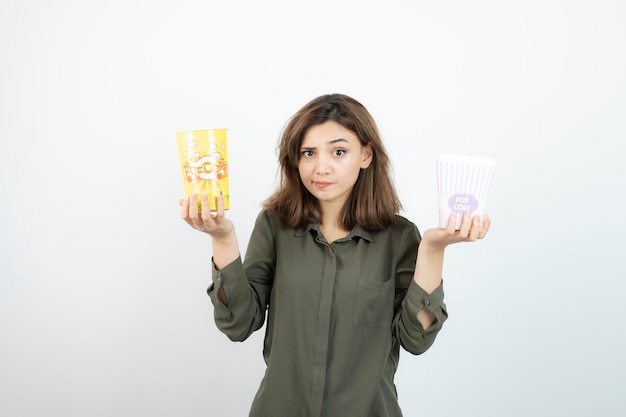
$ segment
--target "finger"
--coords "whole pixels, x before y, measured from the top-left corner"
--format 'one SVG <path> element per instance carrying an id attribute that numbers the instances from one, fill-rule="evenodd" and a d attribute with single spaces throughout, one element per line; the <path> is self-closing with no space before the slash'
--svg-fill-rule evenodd
<path id="1" fill-rule="evenodd" d="M 482 223 L 482 227 L 478 236 L 479 239 L 483 239 L 489 230 L 491 225 L 491 220 L 489 216 L 484 214 Z"/>
<path id="2" fill-rule="evenodd" d="M 198 219 L 198 196 L 196 193 L 192 193 L 192 194 L 189 199 L 189 218 L 194 221 Z"/>
<path id="3" fill-rule="evenodd" d="M 446 227 L 446 232 L 447 230 L 448 234 L 452 234 L 455 232 L 458 214 L 459 213 L 453 212 L 452 212 L 449 219 L 448 223 Z"/>
<path id="4" fill-rule="evenodd" d="M 478 216 L 474 216 L 471 222 L 471 226 L 467 240 L 472 241 L 476 241 L 478 238 L 481 228 L 480 215 L 476 215 Z"/>
<path id="5" fill-rule="evenodd" d="M 225 215 L 225 206 L 224 197 L 221 191 L 220 194 L 217 198 L 217 216 L 220 217 L 224 217 Z"/>
<path id="6" fill-rule="evenodd" d="M 190 219 L 189 218 L 189 196 L 185 196 L 185 198 L 178 201 L 181 206 L 181 217 L 186 220 Z"/>
<path id="7" fill-rule="evenodd" d="M 464 238 L 464 239 L 468 237 L 469 236 L 469 232 L 472 224 L 472 220 L 470 219 L 469 212 L 466 211 L 463 215 L 461 226 L 459 232 L 460 237 Z"/>
<path id="8" fill-rule="evenodd" d="M 202 209 L 201 216 L 203 221 L 205 222 L 209 222 L 214 216 L 214 215 L 211 211 L 211 209 L 207 195 L 202 195 L 201 199 Z"/>

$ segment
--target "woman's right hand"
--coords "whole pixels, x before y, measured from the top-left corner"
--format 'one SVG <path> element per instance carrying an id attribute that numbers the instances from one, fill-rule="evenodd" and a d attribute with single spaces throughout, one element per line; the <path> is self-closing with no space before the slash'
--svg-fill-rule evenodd
<path id="1" fill-rule="evenodd" d="M 227 239 L 234 234 L 234 223 L 225 217 L 224 199 L 222 195 L 218 196 L 217 201 L 217 212 L 211 212 L 207 195 L 200 196 L 202 210 L 199 209 L 198 200 L 198 195 L 194 193 L 190 196 L 187 196 L 179 202 L 181 206 L 181 216 L 183 220 L 195 229 L 208 234 L 214 239 Z"/>

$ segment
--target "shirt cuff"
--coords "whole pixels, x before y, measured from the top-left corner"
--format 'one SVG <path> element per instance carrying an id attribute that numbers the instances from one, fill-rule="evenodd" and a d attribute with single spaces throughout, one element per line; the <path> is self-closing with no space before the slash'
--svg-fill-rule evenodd
<path id="1" fill-rule="evenodd" d="M 236 260 L 232 262 L 223 268 L 219 270 L 216 267 L 212 258 L 211 261 L 211 265 L 212 283 L 208 290 L 209 293 L 233 282 L 242 275 L 243 270 L 243 266 L 242 261 L 240 255 Z"/>
<path id="2" fill-rule="evenodd" d="M 422 288 L 413 280 L 412 280 L 406 296 L 406 301 L 408 304 L 408 311 L 411 317 L 415 317 L 415 320 L 419 323 L 417 319 L 417 314 L 422 308 L 426 308 L 434 314 L 437 319 L 437 322 L 427 329 L 426 332 L 434 331 L 441 327 L 441 315 L 442 307 L 445 309 L 443 301 L 444 301 L 443 283 L 441 284 L 430 294 Z"/>

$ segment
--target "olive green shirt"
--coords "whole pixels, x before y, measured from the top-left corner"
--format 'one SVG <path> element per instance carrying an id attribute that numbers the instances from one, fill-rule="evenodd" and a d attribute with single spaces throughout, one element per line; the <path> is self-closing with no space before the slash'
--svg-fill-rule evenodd
<path id="1" fill-rule="evenodd" d="M 442 286 L 429 294 L 416 284 L 413 277 L 420 235 L 414 224 L 399 215 L 397 224 L 378 232 L 367 232 L 357 225 L 347 237 L 328 243 L 315 223 L 303 229 L 283 229 L 274 214 L 264 211 L 258 217 L 250 238 L 244 264 L 240 258 L 218 271 L 213 267 L 213 284 L 207 289 L 213 304 L 215 321 L 219 329 L 233 341 L 243 341 L 267 321 L 263 353 L 267 368 L 251 408 L 250 417 L 397 417 L 402 416 L 393 379 L 398 365 L 400 346 L 414 354 L 421 354 L 432 345 L 447 316 Z M 418 311 L 425 307 L 435 315 L 437 322 L 425 331 L 417 318 Z M 217 299 L 217 290 L 222 285 L 228 300 L 228 308 Z"/>

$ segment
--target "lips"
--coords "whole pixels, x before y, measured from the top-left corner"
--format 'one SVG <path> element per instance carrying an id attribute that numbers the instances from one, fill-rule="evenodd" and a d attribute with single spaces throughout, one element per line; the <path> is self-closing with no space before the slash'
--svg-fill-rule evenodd
<path id="1" fill-rule="evenodd" d="M 326 188 L 332 184 L 333 183 L 322 181 L 315 181 L 313 182 L 316 187 L 322 189 Z"/>

